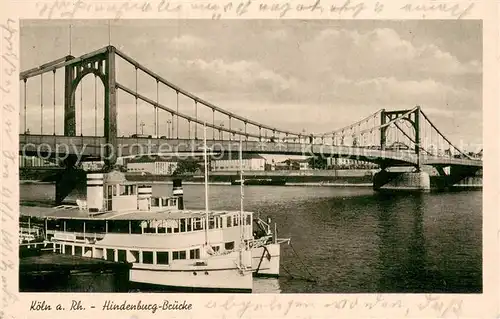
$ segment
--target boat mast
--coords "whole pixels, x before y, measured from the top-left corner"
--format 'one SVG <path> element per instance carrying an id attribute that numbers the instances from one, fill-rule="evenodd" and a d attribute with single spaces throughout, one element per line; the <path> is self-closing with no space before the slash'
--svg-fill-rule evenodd
<path id="1" fill-rule="evenodd" d="M 204 175 L 205 197 L 205 245 L 209 244 L 208 243 L 208 215 L 209 217 L 208 210 L 208 171 L 207 154 L 206 133 L 206 126 L 204 122 L 204 148 L 203 146 L 204 154 Z"/>
<path id="2" fill-rule="evenodd" d="M 241 266 L 243 262 L 242 258 L 243 242 L 244 235 L 243 237 L 243 211 L 244 189 L 243 171 L 242 162 L 242 140 L 240 135 L 239 148 L 239 159 L 240 181 L 240 212 L 239 216 L 240 222 L 239 220 L 240 240 L 240 250 L 239 252 L 240 264 Z"/>

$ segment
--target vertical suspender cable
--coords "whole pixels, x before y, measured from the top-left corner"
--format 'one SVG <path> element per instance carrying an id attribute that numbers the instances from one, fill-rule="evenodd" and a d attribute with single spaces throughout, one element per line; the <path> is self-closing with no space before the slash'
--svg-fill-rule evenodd
<path id="1" fill-rule="evenodd" d="M 80 84 L 80 131 L 82 137 L 83 135 L 83 80 Z"/>
<path id="2" fill-rule="evenodd" d="M 28 131 L 27 124 L 27 79 L 24 79 L 24 125 L 25 133 L 29 132 Z"/>
<path id="3" fill-rule="evenodd" d="M 197 102 L 195 99 L 195 118 L 197 121 Z M 195 139 L 197 139 L 197 123 L 196 121 L 194 122 L 195 128 Z"/>
<path id="4" fill-rule="evenodd" d="M 54 68 L 53 73 L 53 135 L 56 135 L 56 96 L 56 71 Z"/>
<path id="5" fill-rule="evenodd" d="M 176 109 L 177 113 L 176 120 L 176 137 L 178 140 L 179 136 L 179 93 L 180 92 L 176 91 Z"/>
<path id="6" fill-rule="evenodd" d="M 158 115 L 158 107 L 157 107 L 159 103 L 159 83 L 157 79 L 156 81 L 156 102 L 157 103 L 154 107 L 155 125 L 155 135 L 157 139 L 158 137 L 158 120 L 159 122 Z"/>
<path id="7" fill-rule="evenodd" d="M 216 110 L 212 109 L 213 113 L 213 123 L 212 129 L 213 135 L 212 133 L 213 137 L 213 140 L 215 140 L 215 111 Z"/>
<path id="8" fill-rule="evenodd" d="M 138 100 L 137 96 L 138 92 L 138 79 L 137 74 L 138 70 L 136 66 L 135 68 L 135 94 L 136 92 L 135 101 L 135 112 L 136 110 L 135 118 L 136 136 L 138 133 Z"/>
<path id="9" fill-rule="evenodd" d="M 110 24 L 111 22 L 109 19 L 108 22 L 108 45 L 111 45 L 111 28 Z"/>
<path id="10" fill-rule="evenodd" d="M 41 133 L 39 134 L 43 135 L 43 74 L 40 75 L 41 81 L 41 86 L 40 101 L 41 105 L 40 103 L 41 111 L 40 118 L 41 124 L 40 122 L 41 129 Z"/>
<path id="11" fill-rule="evenodd" d="M 71 55 L 72 49 L 71 51 L 72 47 L 72 26 L 70 22 L 69 29 L 69 55 Z"/>
<path id="12" fill-rule="evenodd" d="M 173 138 L 174 134 L 174 115 L 175 114 L 171 113 L 171 131 L 169 132 L 170 138 Z"/>
<path id="13" fill-rule="evenodd" d="M 97 136 L 97 76 L 96 74 L 94 78 L 95 80 L 95 90 L 94 111 L 95 112 L 94 117 L 95 121 L 94 126 L 94 136 Z"/>

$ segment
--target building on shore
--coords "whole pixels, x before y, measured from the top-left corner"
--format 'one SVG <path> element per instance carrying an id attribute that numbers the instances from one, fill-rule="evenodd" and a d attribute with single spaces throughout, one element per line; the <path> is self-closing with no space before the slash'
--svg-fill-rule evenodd
<path id="1" fill-rule="evenodd" d="M 327 170 L 338 169 L 374 169 L 378 168 L 378 165 L 373 163 L 361 161 L 355 159 L 343 158 L 324 158 L 323 160 L 319 159 L 319 161 L 323 163 L 320 166 L 316 165 L 311 166 L 311 158 L 304 159 L 287 159 L 278 163 L 273 161 L 270 165 L 270 170 L 280 171 L 281 170 L 301 170 L 303 171 L 317 169 Z"/>
<path id="2" fill-rule="evenodd" d="M 240 171 L 240 159 L 238 155 L 233 156 L 231 155 L 235 155 L 230 153 L 222 156 L 212 156 L 210 163 L 210 167 L 211 171 Z M 260 155 L 254 154 L 247 154 L 243 153 L 242 155 L 241 164 L 243 171 L 262 171 L 266 170 L 266 159 Z"/>
<path id="3" fill-rule="evenodd" d="M 147 173 L 155 175 L 172 175 L 177 168 L 178 163 L 173 161 L 152 161 L 150 162 L 128 162 L 126 168 L 127 172 L 132 173 Z"/>
<path id="4" fill-rule="evenodd" d="M 379 167 L 377 164 L 369 162 L 362 161 L 354 159 L 344 158 L 327 158 L 327 167 L 330 169 L 375 169 Z"/>

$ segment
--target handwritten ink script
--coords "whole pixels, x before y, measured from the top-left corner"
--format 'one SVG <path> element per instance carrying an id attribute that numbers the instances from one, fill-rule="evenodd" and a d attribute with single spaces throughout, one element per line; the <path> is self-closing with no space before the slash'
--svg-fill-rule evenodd
<path id="1" fill-rule="evenodd" d="M 398 316 L 416 316 L 420 315 L 425 316 L 445 318 L 457 318 L 461 315 L 463 301 L 459 299 L 443 300 L 438 296 L 426 295 L 421 297 L 418 303 L 405 304 L 401 299 L 386 297 L 380 295 L 366 298 L 340 298 L 326 303 L 308 302 L 301 299 L 281 300 L 277 297 L 272 298 L 269 302 L 263 303 L 248 299 L 231 296 L 226 300 L 222 302 L 210 301 L 205 304 L 205 308 L 222 311 L 227 314 L 234 315 L 239 318 L 248 317 L 258 317 L 264 313 L 268 314 L 271 313 L 277 317 L 284 317 L 291 316 L 298 312 L 305 313 L 313 311 L 331 312 L 332 316 L 341 312 L 353 310 L 380 310 L 393 313 Z"/>
<path id="2" fill-rule="evenodd" d="M 1 154 L 1 194 L 0 211 L 1 215 L 0 246 L 1 255 L 0 260 L 0 265 L 2 300 L 0 310 L 0 318 L 13 318 L 7 311 L 19 300 L 12 288 L 13 283 L 11 273 L 16 270 L 14 263 L 17 252 L 16 242 L 17 238 L 12 230 L 17 228 L 11 226 L 17 222 L 16 209 L 16 197 L 13 190 L 17 181 L 17 165 L 16 161 L 17 155 L 17 128 L 13 127 L 16 122 L 18 114 L 12 100 L 15 94 L 14 90 L 18 82 L 17 65 L 19 59 L 17 49 L 17 47 L 14 42 L 18 32 L 17 27 L 17 23 L 12 19 L 8 19 L 0 23 L 2 41 L 1 52 L 1 76 L 0 89 L 2 97 L 1 122 L 2 153 Z"/>
<path id="3" fill-rule="evenodd" d="M 395 2 L 396 3 L 382 2 L 365 2 L 357 0 L 288 0 L 283 1 L 275 0 L 245 0 L 203 1 L 189 2 L 162 0 L 158 2 L 148 1 L 128 1 L 97 2 L 86 0 L 71 1 L 67 0 L 56 0 L 52 2 L 37 2 L 36 6 L 40 17 L 52 19 L 63 18 L 76 18 L 83 14 L 111 14 L 116 19 L 122 18 L 128 14 L 162 13 L 166 15 L 173 14 L 177 16 L 182 13 L 195 15 L 199 14 L 211 16 L 214 20 L 228 16 L 234 16 L 238 17 L 263 14 L 271 18 L 299 17 L 304 14 L 329 17 L 362 18 L 365 12 L 369 15 L 378 14 L 385 10 L 385 6 L 394 6 L 403 13 L 417 13 L 425 17 L 434 13 L 458 19 L 463 18 L 470 14 L 474 7 L 474 3 L 432 2 L 427 1 L 420 4 Z"/>

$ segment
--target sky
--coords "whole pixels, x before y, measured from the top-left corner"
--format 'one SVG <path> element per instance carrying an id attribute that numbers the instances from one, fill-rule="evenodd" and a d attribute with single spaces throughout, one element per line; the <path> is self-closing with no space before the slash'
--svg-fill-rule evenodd
<path id="1" fill-rule="evenodd" d="M 59 20 L 26 20 L 21 22 L 21 69 L 25 70 L 64 56 L 70 52 L 70 37 L 72 55 L 78 56 L 111 44 L 163 77 L 188 91 L 225 109 L 256 121 L 287 130 L 322 133 L 349 125 L 383 108 L 387 110 L 410 109 L 418 104 L 441 131 L 455 144 L 464 144 L 476 149 L 482 142 L 482 21 L 466 20 L 453 21 L 311 20 L 138 20 L 111 21 L 108 29 L 108 21 L 84 20 L 71 22 L 71 37 L 69 21 Z M 63 72 L 56 72 L 56 88 L 54 96 L 52 74 L 47 74 L 41 79 L 30 79 L 26 85 L 27 125 L 33 133 L 40 132 L 40 100 L 43 101 L 43 131 L 52 133 L 54 129 L 53 103 L 56 107 L 55 131 L 62 131 L 62 108 Z M 103 86 L 98 82 L 96 99 L 94 77 L 88 76 L 83 81 L 83 94 L 77 93 L 77 134 L 82 126 L 84 135 L 102 129 L 102 120 L 95 121 L 93 107 L 100 114 L 103 108 Z M 122 92 L 118 96 L 119 135 L 135 134 L 135 99 Z M 134 90 L 135 84 L 134 68 L 119 60 L 116 80 Z M 139 73 L 138 92 L 156 100 L 156 82 Z M 139 104 L 139 122 L 144 121 L 144 133 L 153 134 L 154 118 L 152 109 Z M 174 107 L 175 93 L 165 88 L 159 88 L 160 103 Z M 180 112 L 194 115 L 194 102 L 180 99 Z M 160 134 L 165 136 L 167 115 L 160 115 Z M 212 122 L 212 111 L 199 110 L 198 116 Z M 42 81 L 44 88 L 43 98 L 39 94 Z M 229 124 L 221 116 L 216 122 Z M 85 106 L 81 117 L 80 102 Z M 21 130 L 25 126 L 21 117 Z"/>

